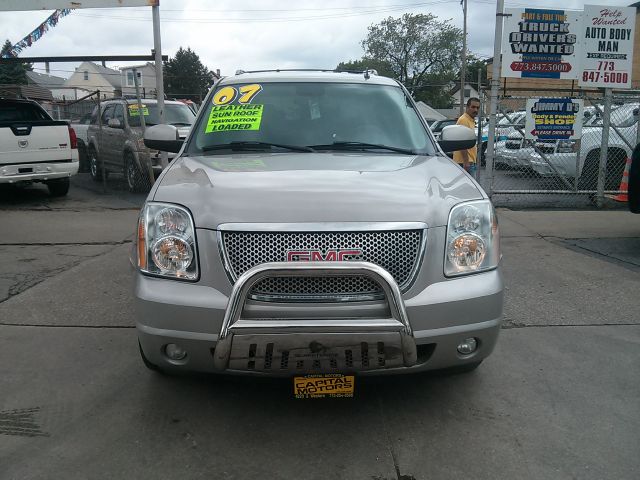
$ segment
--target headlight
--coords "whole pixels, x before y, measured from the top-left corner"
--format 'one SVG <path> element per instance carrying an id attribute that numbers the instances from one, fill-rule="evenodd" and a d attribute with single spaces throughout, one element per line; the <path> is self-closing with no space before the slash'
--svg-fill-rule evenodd
<path id="1" fill-rule="evenodd" d="M 446 249 L 444 263 L 444 270 L 445 276 L 454 276 L 488 270 L 496 268 L 500 260 L 498 223 L 496 215 L 492 205 L 488 200 L 461 203 L 452 208 L 448 219 Z"/>
<path id="2" fill-rule="evenodd" d="M 185 208 L 177 205 L 151 202 L 145 205 L 141 212 L 138 223 L 137 249 L 138 255 L 138 267 L 143 273 L 179 279 L 198 280 L 198 263 L 194 223 L 190 214 Z"/>

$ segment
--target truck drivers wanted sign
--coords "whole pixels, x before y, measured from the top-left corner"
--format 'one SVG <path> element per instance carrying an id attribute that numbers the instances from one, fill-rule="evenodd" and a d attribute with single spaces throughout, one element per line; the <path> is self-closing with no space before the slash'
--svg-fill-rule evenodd
<path id="1" fill-rule="evenodd" d="M 502 69 L 502 77 L 562 79 L 577 79 L 579 72 L 580 47 L 579 34 L 581 23 L 581 12 L 560 10 L 507 8 L 504 26 L 505 32 L 503 36 L 502 51 L 503 58 Z"/>

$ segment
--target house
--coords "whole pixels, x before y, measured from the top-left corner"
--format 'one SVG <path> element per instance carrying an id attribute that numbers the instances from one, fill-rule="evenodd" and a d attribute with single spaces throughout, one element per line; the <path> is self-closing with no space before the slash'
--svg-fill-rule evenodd
<path id="1" fill-rule="evenodd" d="M 463 104 L 465 105 L 469 98 L 479 98 L 479 94 L 476 88 L 469 83 L 465 83 L 464 90 L 464 100 Z M 460 87 L 459 82 L 453 89 L 450 94 L 451 96 L 453 108 L 459 110 L 460 102 L 460 93 L 459 95 Z"/>
<path id="2" fill-rule="evenodd" d="M 57 77 L 49 74 L 39 73 L 32 71 L 28 71 L 26 74 L 28 84 L 41 87 L 50 91 L 51 95 L 54 100 L 64 100 L 62 101 L 76 100 L 90 93 L 90 91 L 82 88 L 65 86 L 66 79 L 61 77 Z"/>
<path id="3" fill-rule="evenodd" d="M 88 92 L 100 90 L 102 99 L 107 98 L 118 97 L 122 95 L 121 86 L 121 72 L 87 61 L 85 61 L 77 67 L 72 75 L 65 81 L 64 86 L 71 88 L 79 88 Z"/>
<path id="4" fill-rule="evenodd" d="M 121 76 L 121 89 L 123 97 L 135 96 L 134 68 L 136 71 L 141 97 L 156 97 L 156 72 L 155 63 L 147 62 L 146 64 L 130 66 L 120 68 Z"/>

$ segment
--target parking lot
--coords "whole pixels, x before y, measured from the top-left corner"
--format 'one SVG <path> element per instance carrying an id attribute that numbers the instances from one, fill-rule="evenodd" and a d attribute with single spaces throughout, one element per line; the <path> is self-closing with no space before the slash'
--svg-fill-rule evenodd
<path id="1" fill-rule="evenodd" d="M 622 210 L 499 210 L 506 293 L 503 330 L 494 354 L 474 373 L 463 375 L 427 375 L 357 379 L 354 399 L 294 400 L 290 381 L 200 376 L 171 377 L 148 372 L 139 358 L 132 313 L 128 256 L 142 194 L 128 194 L 120 179 L 112 175 L 106 193 L 84 173 L 74 177 L 68 197 L 51 199 L 43 186 L 0 190 L 0 421 L 0 479 L 201 478 L 400 479 L 471 478 L 637 479 L 640 433 L 640 315 L 637 308 L 640 285 L 640 218 Z"/>

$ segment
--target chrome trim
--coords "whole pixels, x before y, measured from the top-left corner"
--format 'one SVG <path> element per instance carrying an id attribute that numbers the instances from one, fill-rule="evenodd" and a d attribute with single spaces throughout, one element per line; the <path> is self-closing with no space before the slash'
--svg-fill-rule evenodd
<path id="1" fill-rule="evenodd" d="M 381 267 L 369 262 L 352 261 L 354 262 L 327 262 L 317 263 L 273 262 L 255 266 L 240 276 L 231 293 L 214 353 L 214 366 L 220 370 L 225 370 L 229 362 L 234 332 L 249 329 L 270 333 L 280 333 L 294 329 L 301 334 L 332 333 L 384 332 L 392 329 L 400 334 L 405 367 L 413 365 L 417 362 L 417 352 L 412 330 L 399 287 L 390 273 Z M 384 292 L 389 308 L 391 319 L 334 319 L 324 322 L 311 319 L 307 321 L 276 319 L 266 321 L 242 320 L 241 316 L 249 293 L 256 283 L 268 277 L 278 276 L 282 277 L 299 276 L 345 276 L 348 275 L 360 275 L 365 276 L 378 283 Z"/>
<path id="2" fill-rule="evenodd" d="M 320 222 L 316 223 L 226 223 L 218 225 L 218 231 L 265 232 L 284 232 L 288 233 L 305 232 L 355 232 L 405 230 L 417 230 L 428 229 L 428 224 L 420 222 L 332 222 Z"/>
<path id="3" fill-rule="evenodd" d="M 216 239 L 219 251 L 220 257 L 222 261 L 223 267 L 230 282 L 232 286 L 235 284 L 236 280 L 235 272 L 231 269 L 231 262 L 224 246 L 223 238 L 221 230 L 216 230 Z"/>
<path id="4" fill-rule="evenodd" d="M 348 222 L 346 223 L 230 223 L 220 224 L 216 231 L 216 240 L 223 266 L 229 280 L 233 286 L 238 279 L 232 268 L 230 259 L 223 241 L 223 232 L 246 232 L 250 233 L 265 232 L 289 233 L 310 232 L 364 232 L 421 230 L 421 239 L 415 263 L 407 278 L 406 282 L 399 286 L 402 293 L 406 292 L 414 285 L 419 270 L 425 258 L 428 228 L 426 223 L 420 222 Z M 313 301 L 330 302 L 375 301 L 385 298 L 383 294 L 372 294 L 368 293 L 360 295 L 355 294 L 337 295 L 333 294 L 319 295 L 273 295 L 265 294 L 251 295 L 249 299 L 267 302 L 281 302 L 296 303 Z"/>

